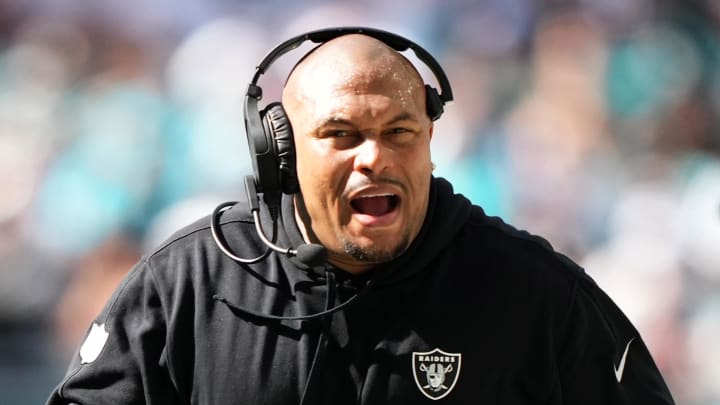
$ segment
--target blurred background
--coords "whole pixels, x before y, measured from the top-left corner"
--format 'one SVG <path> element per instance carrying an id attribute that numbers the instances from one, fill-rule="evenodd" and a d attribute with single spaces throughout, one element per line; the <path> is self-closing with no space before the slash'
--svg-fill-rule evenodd
<path id="1" fill-rule="evenodd" d="M 73 350 L 108 296 L 137 259 L 179 227 L 209 213 L 216 204 L 242 194 L 242 177 L 251 172 L 243 126 L 242 96 L 257 63 L 273 45 L 304 31 L 334 25 L 368 25 L 410 37 L 436 55 L 452 81 L 456 100 L 437 124 L 432 149 L 437 175 L 450 179 L 460 193 L 506 221 L 547 238 L 559 250 L 581 263 L 635 323 L 646 341 L 679 404 L 720 404 L 720 19 L 720 1 L 604 0 L 396 0 L 392 1 L 188 0 L 0 0 L 0 375 L 0 404 L 41 404 L 62 377 Z M 283 56 L 261 80 L 268 101 L 278 100 L 283 79 L 303 50 Z"/>

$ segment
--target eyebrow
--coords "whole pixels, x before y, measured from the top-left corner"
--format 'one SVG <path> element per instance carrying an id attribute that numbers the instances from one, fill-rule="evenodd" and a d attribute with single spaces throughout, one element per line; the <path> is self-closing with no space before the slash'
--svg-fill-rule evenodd
<path id="1" fill-rule="evenodd" d="M 383 124 L 386 125 L 390 125 L 398 122 L 407 120 L 411 120 L 415 121 L 416 119 L 415 115 L 411 113 L 407 112 L 402 112 L 392 118 Z M 325 120 L 321 122 L 318 128 L 329 124 L 339 124 L 343 125 L 354 126 L 353 122 L 347 119 L 335 116 Z"/>
<path id="2" fill-rule="evenodd" d="M 416 121 L 417 119 L 414 114 L 413 114 L 409 112 L 402 112 L 394 117 L 385 124 L 393 124 L 401 121 L 410 120 Z"/>

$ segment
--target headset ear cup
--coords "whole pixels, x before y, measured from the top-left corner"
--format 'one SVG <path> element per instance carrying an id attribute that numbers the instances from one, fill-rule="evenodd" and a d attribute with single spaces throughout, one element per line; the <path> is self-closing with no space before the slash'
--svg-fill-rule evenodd
<path id="1" fill-rule="evenodd" d="M 268 105 L 264 111 L 263 116 L 264 126 L 271 136 L 278 163 L 278 174 L 281 191 L 286 194 L 294 194 L 299 191 L 299 187 L 296 172 L 296 163 L 292 127 L 288 118 L 281 104 L 276 102 Z"/>
<path id="2" fill-rule="evenodd" d="M 438 120 L 444 111 L 444 103 L 441 98 L 436 88 L 426 84 L 425 86 L 426 92 L 426 110 L 429 117 L 432 121 Z"/>

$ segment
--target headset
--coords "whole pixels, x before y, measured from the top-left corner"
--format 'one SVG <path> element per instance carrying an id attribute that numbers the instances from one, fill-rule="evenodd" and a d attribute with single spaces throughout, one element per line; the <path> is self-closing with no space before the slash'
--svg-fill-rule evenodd
<path id="1" fill-rule="evenodd" d="M 225 202 L 217 206 L 211 215 L 210 228 L 213 239 L 223 253 L 238 263 L 249 264 L 263 260 L 272 250 L 291 258 L 295 256 L 299 261 L 309 266 L 324 266 L 328 293 L 324 310 L 316 313 L 291 316 L 278 316 L 260 313 L 244 307 L 234 305 L 224 298 L 214 294 L 213 299 L 223 302 L 235 309 L 257 317 L 274 320 L 308 320 L 326 316 L 346 308 L 367 292 L 374 283 L 374 278 L 368 281 L 363 289 L 339 305 L 334 305 L 334 275 L 325 265 L 327 253 L 322 244 L 304 243 L 296 247 L 283 247 L 275 244 L 275 239 L 266 237 L 260 222 L 258 192 L 262 192 L 272 220 L 275 224 L 282 193 L 295 195 L 299 190 L 295 167 L 295 156 L 292 126 L 280 102 L 271 102 L 263 110 L 259 109 L 258 104 L 262 97 L 262 88 L 257 84 L 260 77 L 277 58 L 308 41 L 321 44 L 341 36 L 351 34 L 361 34 L 376 38 L 399 52 L 411 49 L 422 62 L 430 68 L 440 86 L 441 92 L 426 84 L 426 111 L 429 118 L 435 122 L 442 114 L 446 103 L 453 100 L 452 91 L 447 77 L 439 64 L 431 54 L 417 44 L 396 34 L 372 28 L 360 27 L 339 27 L 308 32 L 286 40 L 270 51 L 259 64 L 245 95 L 245 125 L 254 173 L 245 177 L 245 187 L 257 234 L 268 249 L 255 258 L 243 258 L 235 255 L 226 242 L 220 229 L 220 217 L 224 211 L 235 205 L 236 201 Z"/>
<path id="2" fill-rule="evenodd" d="M 448 78 L 435 58 L 426 50 L 410 40 L 396 34 L 377 29 L 365 27 L 338 27 L 313 31 L 293 37 L 281 43 L 269 52 L 257 66 L 255 73 L 244 97 L 245 126 L 254 173 L 254 185 L 257 191 L 263 193 L 265 202 L 270 206 L 278 206 L 281 193 L 294 194 L 300 191 L 295 169 L 295 156 L 292 126 L 280 102 L 272 102 L 260 111 L 258 104 L 262 97 L 262 88 L 258 85 L 258 81 L 276 59 L 307 41 L 322 44 L 338 37 L 350 34 L 363 34 L 379 40 L 399 52 L 411 49 L 419 59 L 431 70 L 440 86 L 441 92 L 426 83 L 426 110 L 430 119 L 435 121 L 442 115 L 445 103 L 453 100 L 452 90 Z"/>

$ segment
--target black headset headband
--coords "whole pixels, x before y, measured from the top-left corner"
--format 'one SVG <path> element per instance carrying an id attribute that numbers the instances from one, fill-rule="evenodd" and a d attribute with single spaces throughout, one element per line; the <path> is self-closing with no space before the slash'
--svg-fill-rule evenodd
<path id="1" fill-rule="evenodd" d="M 378 29 L 363 27 L 337 27 L 312 31 L 291 38 L 281 43 L 269 52 L 257 66 L 251 84 L 255 85 L 259 79 L 276 59 L 288 52 L 299 47 L 303 43 L 307 41 L 320 44 L 327 42 L 338 37 L 350 34 L 363 34 L 379 40 L 399 52 L 411 49 L 420 60 L 428 66 L 437 79 L 441 91 L 439 95 L 441 100 L 445 103 L 454 100 L 449 80 L 437 60 L 426 50 L 410 40 L 396 34 Z"/>

